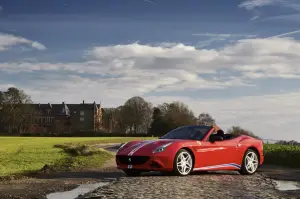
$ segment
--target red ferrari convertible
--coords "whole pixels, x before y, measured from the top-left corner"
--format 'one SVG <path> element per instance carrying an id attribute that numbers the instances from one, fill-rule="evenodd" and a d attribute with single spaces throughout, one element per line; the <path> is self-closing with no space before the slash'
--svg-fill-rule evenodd
<path id="1" fill-rule="evenodd" d="M 189 174 L 194 171 L 225 170 L 237 170 L 242 174 L 249 175 L 254 174 L 264 161 L 263 142 L 258 139 L 244 135 L 236 135 L 226 134 L 217 126 L 204 126 L 196 125 L 194 126 L 185 126 L 174 129 L 163 136 L 156 140 L 144 141 L 132 141 L 121 145 L 117 152 L 116 157 L 117 168 L 122 170 L 129 176 L 134 176 L 138 175 L 142 172 L 152 171 L 173 172 L 178 175 L 184 176 Z"/>

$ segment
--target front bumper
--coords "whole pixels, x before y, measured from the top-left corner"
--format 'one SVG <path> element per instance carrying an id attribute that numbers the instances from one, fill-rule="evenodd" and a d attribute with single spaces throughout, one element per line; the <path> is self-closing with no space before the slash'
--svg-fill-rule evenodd
<path id="1" fill-rule="evenodd" d="M 169 158 L 171 157 L 166 155 L 160 154 L 155 154 L 148 156 L 138 156 L 118 155 L 117 153 L 116 158 L 116 164 L 118 169 L 124 170 L 131 169 L 145 171 L 172 171 L 173 169 L 173 158 Z"/>

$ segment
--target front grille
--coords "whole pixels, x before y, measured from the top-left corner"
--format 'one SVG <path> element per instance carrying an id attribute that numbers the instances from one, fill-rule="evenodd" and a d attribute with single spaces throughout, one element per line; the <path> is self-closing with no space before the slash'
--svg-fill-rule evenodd
<path id="1" fill-rule="evenodd" d="M 117 155 L 117 159 L 121 164 L 125 164 L 138 165 L 146 163 L 149 159 L 149 157 L 147 156 L 129 156 Z"/>

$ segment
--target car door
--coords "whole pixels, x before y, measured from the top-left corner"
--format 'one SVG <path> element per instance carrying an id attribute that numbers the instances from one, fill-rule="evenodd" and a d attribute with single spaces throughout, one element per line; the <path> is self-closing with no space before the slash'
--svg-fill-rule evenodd
<path id="1" fill-rule="evenodd" d="M 210 142 L 211 148 L 214 148 L 215 150 L 215 154 L 214 154 L 217 159 L 212 161 L 214 162 L 213 163 L 220 165 L 228 164 L 233 166 L 231 167 L 236 167 L 237 159 L 236 153 L 237 151 L 237 145 L 235 141 L 233 140 L 224 140 L 222 141 L 217 141 L 213 143 Z"/>
<path id="2" fill-rule="evenodd" d="M 215 168 L 219 168 L 224 167 L 224 164 L 231 164 L 233 168 L 235 167 L 236 159 L 236 150 L 237 150 L 235 141 L 231 140 L 227 140 L 211 142 L 209 140 L 205 141 L 201 141 L 201 144 L 198 144 L 195 150 L 199 161 L 198 161 L 196 166 L 199 168 L 204 167 Z"/>
<path id="3" fill-rule="evenodd" d="M 224 147 L 222 143 L 224 141 L 217 141 L 212 143 L 212 142 L 207 141 L 203 141 L 196 151 L 197 151 L 198 156 L 200 157 L 200 162 L 201 160 L 200 166 L 204 167 L 222 165 L 220 164 L 225 164 L 225 159 L 224 157 L 226 154 L 227 147 Z"/>

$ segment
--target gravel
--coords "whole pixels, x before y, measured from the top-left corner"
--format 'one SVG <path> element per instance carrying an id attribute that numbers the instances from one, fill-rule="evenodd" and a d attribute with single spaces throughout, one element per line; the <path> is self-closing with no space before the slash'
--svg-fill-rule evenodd
<path id="1" fill-rule="evenodd" d="M 150 175 L 135 177 L 123 177 L 107 186 L 101 187 L 89 193 L 79 197 L 76 199 L 118 199 L 137 199 L 142 198 L 146 199 L 167 198 L 177 199 L 214 198 L 232 198 L 255 199 L 263 198 L 264 199 L 270 198 L 274 199 L 281 198 L 300 198 L 300 193 L 299 197 L 288 195 L 275 189 L 274 182 L 258 172 L 254 175 L 248 176 L 239 175 L 237 172 L 228 172 L 213 172 L 205 174 L 198 174 L 196 173 L 185 177 L 161 175 Z"/>

